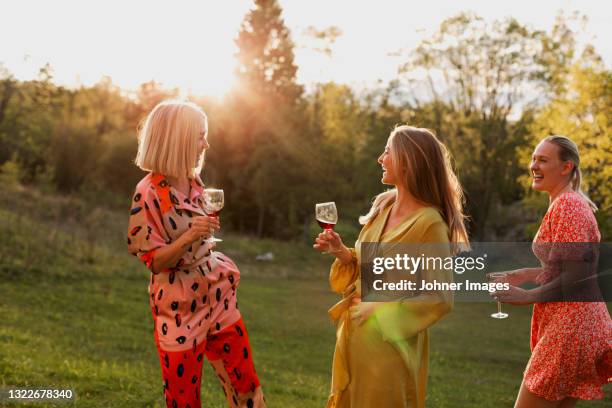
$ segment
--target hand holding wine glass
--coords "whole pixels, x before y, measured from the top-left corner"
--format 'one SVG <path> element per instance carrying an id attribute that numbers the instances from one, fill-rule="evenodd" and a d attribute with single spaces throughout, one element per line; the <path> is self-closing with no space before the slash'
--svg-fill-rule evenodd
<path id="1" fill-rule="evenodd" d="M 522 268 L 520 269 L 503 272 L 498 272 L 492 273 L 496 276 L 489 276 L 490 282 L 499 283 L 507 283 L 513 286 L 520 286 L 526 283 L 532 282 L 535 283 L 538 275 L 542 270 L 539 268 Z"/>
<path id="2" fill-rule="evenodd" d="M 224 191 L 221 189 L 209 188 L 204 189 L 204 208 L 206 212 L 209 217 L 218 219 L 220 211 L 224 206 Z M 223 240 L 214 237 L 214 230 L 210 238 L 207 240 L 209 243 L 220 242 Z"/>
<path id="3" fill-rule="evenodd" d="M 498 282 L 507 277 L 506 275 L 509 275 L 505 272 L 498 272 L 494 273 L 489 273 L 487 276 L 488 280 L 493 283 Z M 497 300 L 498 311 L 495 313 L 491 314 L 491 318 L 502 319 L 506 318 L 510 315 L 501 311 L 501 302 Z"/>
<path id="4" fill-rule="evenodd" d="M 320 227 L 324 229 L 323 233 L 319 234 L 315 245 L 315 249 L 319 249 L 323 252 L 330 253 L 332 249 L 338 247 L 339 235 L 333 232 L 333 227 L 337 224 L 338 218 L 337 208 L 336 207 L 335 202 L 326 202 L 324 203 L 317 203 L 315 206 L 315 217 Z"/>
<path id="5" fill-rule="evenodd" d="M 220 224 L 218 218 L 216 218 L 205 216 L 194 216 L 192 220 L 190 227 L 188 231 L 188 237 L 190 242 L 194 242 L 203 238 L 203 237 L 208 238 L 212 235 L 214 230 L 218 230 L 220 228 Z"/>
<path id="6" fill-rule="evenodd" d="M 313 248 L 321 252 L 326 253 L 330 253 L 335 254 L 341 250 L 343 246 L 342 240 L 339 234 L 334 231 L 330 229 L 319 233 L 315 239 L 315 243 L 313 246 Z"/>

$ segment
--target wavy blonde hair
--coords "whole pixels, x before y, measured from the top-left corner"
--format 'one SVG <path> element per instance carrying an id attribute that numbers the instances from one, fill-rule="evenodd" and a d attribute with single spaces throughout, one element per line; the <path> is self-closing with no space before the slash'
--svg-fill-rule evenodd
<path id="1" fill-rule="evenodd" d="M 405 125 L 396 127 L 390 134 L 390 141 L 393 170 L 399 177 L 403 186 L 416 199 L 439 210 L 449 229 L 449 239 L 455 252 L 459 250 L 465 250 L 469 248 L 469 241 L 465 223 L 466 217 L 463 212 L 464 196 L 462 187 L 452 167 L 450 155 L 445 145 L 429 130 Z M 393 189 L 382 193 L 375 197 L 370 211 L 359 219 L 362 225 L 370 221 L 384 208 L 396 200 L 397 190 Z"/>
<path id="2" fill-rule="evenodd" d="M 573 190 L 581 195 L 586 201 L 594 212 L 598 210 L 597 206 L 581 188 L 582 179 L 582 175 L 580 167 L 580 157 L 577 145 L 568 137 L 560 135 L 552 135 L 543 139 L 542 142 L 548 142 L 558 146 L 559 156 L 560 160 L 564 162 L 569 161 L 573 164 L 572 174 L 570 179 L 571 185 Z"/>
<path id="3" fill-rule="evenodd" d="M 186 101 L 168 100 L 160 103 L 148 114 L 138 136 L 138 150 L 135 162 L 137 166 L 143 170 L 159 173 L 167 176 L 192 178 L 201 172 L 203 164 L 203 154 L 197 159 L 197 146 L 203 120 L 206 134 L 208 130 L 208 124 L 206 115 L 200 107 L 193 103 Z"/>

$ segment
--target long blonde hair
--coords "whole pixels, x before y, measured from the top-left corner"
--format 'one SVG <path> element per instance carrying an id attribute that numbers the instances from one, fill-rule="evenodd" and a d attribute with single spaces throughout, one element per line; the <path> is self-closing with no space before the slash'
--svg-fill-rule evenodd
<path id="1" fill-rule="evenodd" d="M 174 177 L 185 177 L 193 178 L 201 172 L 203 163 L 203 156 L 196 162 L 197 148 L 197 142 L 200 135 L 201 124 L 203 119 L 206 133 L 208 130 L 207 117 L 200 107 L 193 103 L 185 101 L 167 100 L 158 104 L 147 116 L 138 138 L 139 145 L 135 162 L 137 166 L 146 171 L 151 171 Z"/>
<path id="2" fill-rule="evenodd" d="M 598 209 L 597 205 L 593 202 L 581 188 L 582 176 L 580 165 L 580 157 L 577 145 L 572 140 L 565 136 L 559 135 L 551 135 L 542 140 L 545 142 L 554 143 L 559 149 L 559 159 L 564 162 L 569 161 L 574 164 L 571 177 L 571 185 L 573 190 L 581 195 L 586 201 L 594 212 Z"/>
<path id="3" fill-rule="evenodd" d="M 395 174 L 399 175 L 402 184 L 412 196 L 418 200 L 439 210 L 449 229 L 449 240 L 455 249 L 469 249 L 469 241 L 465 223 L 466 217 L 463 212 L 464 197 L 462 187 L 452 167 L 450 155 L 445 145 L 428 129 L 402 125 L 395 128 L 390 135 L 390 140 L 393 168 Z M 380 211 L 397 198 L 397 189 L 392 189 L 376 196 L 370 211 L 359 219 L 362 225 L 374 218 Z"/>

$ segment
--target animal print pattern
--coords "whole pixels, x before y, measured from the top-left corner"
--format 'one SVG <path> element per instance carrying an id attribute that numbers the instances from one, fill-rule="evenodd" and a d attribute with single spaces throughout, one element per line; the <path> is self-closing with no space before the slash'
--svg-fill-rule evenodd
<path id="1" fill-rule="evenodd" d="M 174 265 L 158 273 L 153 273 L 152 264 L 156 251 L 177 239 L 191 227 L 192 218 L 206 215 L 203 205 L 204 187 L 199 178 L 191 179 L 191 191 L 188 197 L 172 187 L 163 175 L 150 172 L 137 186 L 133 197 L 127 239 L 129 251 L 140 259 L 151 271 L 149 290 L 149 299 L 154 321 L 154 333 L 164 377 L 166 401 L 169 407 L 199 407 L 202 359 L 205 354 L 220 377 L 230 406 L 265 406 L 254 367 L 245 327 L 238 309 L 237 290 L 240 279 L 240 270 L 230 258 L 218 251 L 213 251 L 211 245 L 204 239 L 194 242 Z M 260 398 L 253 398 L 255 392 Z"/>

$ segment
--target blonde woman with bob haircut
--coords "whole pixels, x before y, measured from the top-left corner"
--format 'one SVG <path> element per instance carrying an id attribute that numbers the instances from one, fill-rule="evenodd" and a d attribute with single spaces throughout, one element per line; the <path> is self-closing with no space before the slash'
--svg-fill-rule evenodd
<path id="1" fill-rule="evenodd" d="M 199 176 L 202 168 L 204 152 L 209 146 L 207 117 L 196 104 L 180 101 L 166 101 L 157 105 L 149 114 L 139 135 L 139 144 L 136 163 L 140 168 L 149 172 L 138 184 L 132 200 L 127 239 L 129 251 L 140 259 L 151 272 L 149 288 L 149 300 L 154 322 L 154 336 L 161 365 L 166 405 L 170 407 L 200 407 L 202 403 L 200 396 L 203 359 L 207 358 L 220 379 L 230 407 L 265 407 L 262 390 L 254 366 L 246 329 L 237 306 L 237 288 L 240 278 L 240 272 L 234 262 L 225 255 L 212 249 L 212 244 L 206 240 L 220 227 L 218 219 L 207 215 L 204 209 L 204 186 Z"/>
<path id="2" fill-rule="evenodd" d="M 451 311 L 453 303 L 452 294 L 448 292 L 422 292 L 416 296 L 397 302 L 361 302 L 361 242 L 413 243 L 420 244 L 438 243 L 436 256 L 446 257 L 468 242 L 462 209 L 463 197 L 462 189 L 452 169 L 449 155 L 445 147 L 430 130 L 408 126 L 398 126 L 391 132 L 385 148 L 378 161 L 382 166 L 382 183 L 395 187 L 377 196 L 369 212 L 359 219 L 363 226 L 354 248 L 347 248 L 343 243 L 340 235 L 333 231 L 320 233 L 313 247 L 320 251 L 330 251 L 336 258 L 330 270 L 330 284 L 333 291 L 343 295 L 343 299 L 329 311 L 337 326 L 337 339 L 333 361 L 331 393 L 327 406 L 340 408 L 379 407 L 424 407 L 428 371 L 429 327 Z M 452 271 L 419 271 L 419 277 L 424 280 L 452 281 Z"/>
<path id="3" fill-rule="evenodd" d="M 527 364 L 516 402 L 515 408 L 565 408 L 574 407 L 579 399 L 588 400 L 601 399 L 605 396 L 602 386 L 612 380 L 612 323 L 605 302 L 542 301 L 550 287 L 559 284 L 565 274 L 575 273 L 569 268 L 561 268 L 564 262 L 583 258 L 586 249 L 590 251 L 591 246 L 570 243 L 599 243 L 601 236 L 593 213 L 598 209 L 581 188 L 582 177 L 578 147 L 572 140 L 564 136 L 555 135 L 544 138 L 535 148 L 530 165 L 532 180 L 532 189 L 547 193 L 549 197 L 549 206 L 533 241 L 532 249 L 542 266 L 537 268 L 524 268 L 504 273 L 497 281 L 510 283 L 510 290 L 494 292 L 493 296 L 500 301 L 514 304 L 533 305 L 531 328 L 531 356 Z M 529 290 L 523 289 L 519 286 L 530 281 L 540 286 Z"/>

